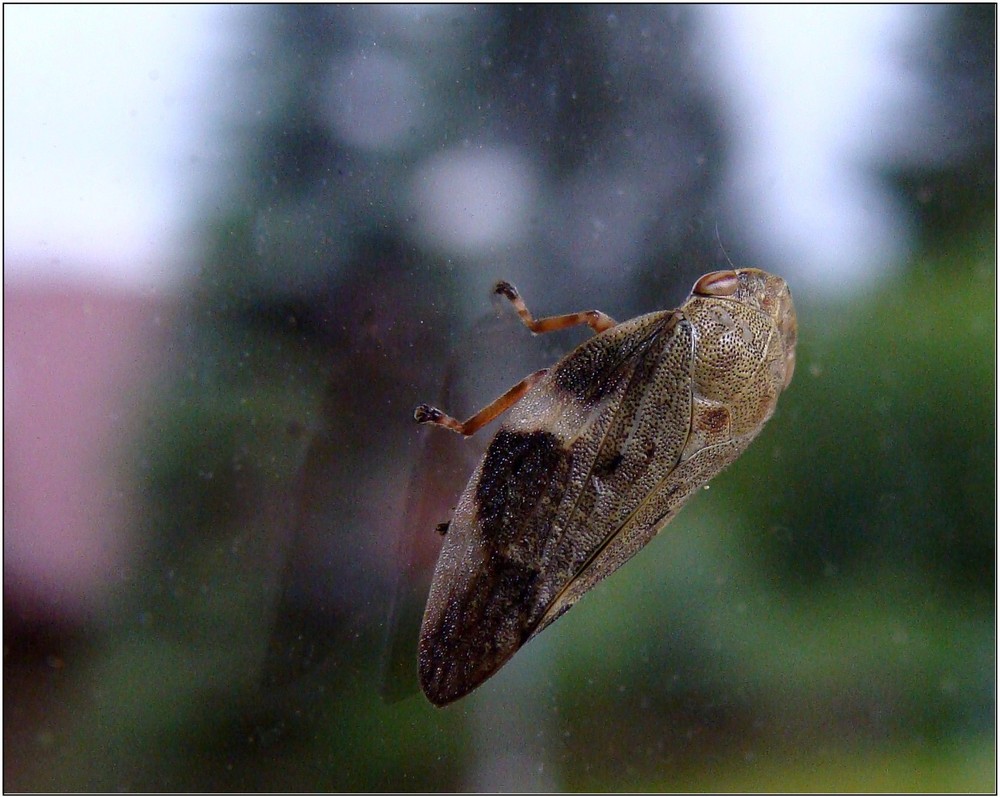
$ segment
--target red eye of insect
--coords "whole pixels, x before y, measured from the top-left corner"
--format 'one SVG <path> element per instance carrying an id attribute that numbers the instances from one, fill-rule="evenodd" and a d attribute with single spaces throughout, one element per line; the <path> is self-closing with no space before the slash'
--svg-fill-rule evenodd
<path id="1" fill-rule="evenodd" d="M 731 270 L 723 270 L 709 273 L 701 277 L 696 283 L 692 292 L 699 295 L 708 296 L 730 296 L 736 293 L 739 286 L 738 274 Z"/>

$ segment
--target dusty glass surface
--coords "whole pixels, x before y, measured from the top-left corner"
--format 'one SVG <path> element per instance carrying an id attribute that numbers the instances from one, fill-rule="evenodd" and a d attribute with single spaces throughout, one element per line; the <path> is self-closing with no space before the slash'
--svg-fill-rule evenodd
<path id="1" fill-rule="evenodd" d="M 996 790 L 995 526 L 996 464 L 995 10 L 988 6 L 842 8 L 246 6 L 212 18 L 212 47 L 193 73 L 198 92 L 155 94 L 153 121 L 182 101 L 209 135 L 178 158 L 172 179 L 190 231 L 167 288 L 129 292 L 13 267 L 17 252 L 5 245 L 4 634 L 4 786 L 6 790 L 303 791 L 321 790 L 872 791 Z M 587 336 L 581 329 L 534 338 L 488 292 L 498 278 L 514 281 L 538 316 L 595 308 L 621 319 L 678 305 L 700 274 L 732 264 L 778 273 L 790 284 L 800 321 L 796 376 L 760 439 L 633 560 L 595 588 L 476 692 L 440 710 L 416 690 L 416 631 L 444 522 L 492 429 L 470 441 L 413 423 L 413 407 L 429 401 L 462 418 Z M 97 145 L 86 128 L 73 132 L 81 160 Z M 27 72 L 40 88 L 56 79 L 40 61 Z M 143 114 L 124 96 L 115 125 Z M 155 92 L 163 66 L 141 73 Z M 5 162 L 24 154 L 8 135 Z M 4 43 L 28 32 L 8 23 Z"/>

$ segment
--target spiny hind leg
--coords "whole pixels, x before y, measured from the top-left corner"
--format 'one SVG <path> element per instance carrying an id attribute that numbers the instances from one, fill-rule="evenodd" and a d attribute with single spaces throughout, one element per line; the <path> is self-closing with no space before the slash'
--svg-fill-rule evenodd
<path id="1" fill-rule="evenodd" d="M 421 404 L 415 409 L 414 418 L 418 423 L 442 426 L 466 437 L 471 435 L 489 423 L 516 403 L 547 373 L 548 369 L 540 369 L 519 382 L 498 398 L 465 421 L 460 421 L 436 408 L 426 404 Z"/>
<path id="2" fill-rule="evenodd" d="M 510 282 L 500 281 L 494 286 L 494 293 L 506 297 L 513 305 L 525 326 L 534 333 L 545 333 L 564 329 L 584 324 L 590 326 L 595 333 L 600 333 L 616 325 L 616 321 L 606 314 L 597 310 L 590 310 L 536 319 L 531 314 L 517 290 Z"/>
<path id="3" fill-rule="evenodd" d="M 418 423 L 427 423 L 444 427 L 464 436 L 470 436 L 514 405 L 546 374 L 548 369 L 542 369 L 528 376 L 490 404 L 465 421 L 460 421 L 436 408 L 425 404 L 419 405 L 413 414 Z M 516 288 L 510 282 L 500 281 L 494 286 L 494 293 L 504 296 L 511 302 L 525 326 L 534 333 L 546 333 L 586 324 L 597 334 L 616 325 L 617 321 L 601 311 L 592 310 L 535 319 L 528 309 Z"/>

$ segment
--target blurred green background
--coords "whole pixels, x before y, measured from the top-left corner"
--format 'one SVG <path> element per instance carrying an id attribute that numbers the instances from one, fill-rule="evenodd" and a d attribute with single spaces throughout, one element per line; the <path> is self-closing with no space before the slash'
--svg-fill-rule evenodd
<path id="1" fill-rule="evenodd" d="M 199 266 L 170 322 L 168 353 L 121 463 L 142 500 L 128 527 L 137 552 L 101 619 L 74 626 L 26 613 L 5 589 L 4 787 L 9 790 L 298 791 L 579 790 L 610 791 L 996 791 L 996 444 L 995 7 L 952 6 L 927 12 L 926 38 L 896 56 L 916 74 L 940 125 L 920 143 L 857 156 L 892 199 L 909 243 L 865 274 L 836 277 L 820 252 L 809 262 L 782 262 L 782 250 L 766 246 L 730 192 L 739 140 L 718 83 L 703 67 L 713 28 L 686 7 L 344 8 L 286 6 L 249 8 L 215 113 L 234 168 L 227 195 L 202 211 Z M 796 376 L 762 437 L 645 549 L 469 697 L 441 711 L 412 690 L 416 621 L 440 538 L 434 532 L 470 471 L 475 446 L 412 424 L 413 405 L 439 401 L 460 416 L 583 337 L 575 332 L 535 341 L 488 301 L 490 282 L 510 277 L 539 316 L 596 306 L 619 319 L 679 304 L 698 275 L 726 264 L 732 261 L 781 273 L 791 285 L 801 323 Z M 476 192 L 511 179 L 512 208 Z M 449 227 L 448 208 L 469 223 Z"/>

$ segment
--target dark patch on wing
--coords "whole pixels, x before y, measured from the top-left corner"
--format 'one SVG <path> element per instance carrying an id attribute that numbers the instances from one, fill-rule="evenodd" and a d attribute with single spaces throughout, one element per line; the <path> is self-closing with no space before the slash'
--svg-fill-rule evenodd
<path id="1" fill-rule="evenodd" d="M 434 633 L 421 636 L 418 654 L 420 682 L 425 693 L 436 705 L 444 705 L 470 692 L 491 675 L 510 658 L 528 637 L 527 614 L 533 603 L 537 571 L 501 555 L 494 555 L 472 577 L 461 594 L 451 596 L 441 620 Z"/>
<path id="2" fill-rule="evenodd" d="M 553 385 L 563 390 L 585 405 L 593 405 L 615 389 L 622 379 L 626 377 L 633 362 L 667 326 L 673 322 L 671 314 L 664 314 L 663 322 L 650 324 L 643 334 L 620 335 L 618 329 L 614 328 L 594 337 L 582 344 L 556 365 L 552 371 Z"/>
<path id="3" fill-rule="evenodd" d="M 523 535 L 523 529 L 555 472 L 568 456 L 568 452 L 554 435 L 542 430 L 526 433 L 500 428 L 487 450 L 475 492 L 475 504 L 485 543 L 498 553 L 505 554 Z"/>
<path id="4" fill-rule="evenodd" d="M 565 479 L 571 459 L 569 452 L 554 434 L 541 430 L 520 433 L 501 426 L 488 448 L 473 488 L 474 526 L 454 532 L 472 535 L 466 538 L 480 563 L 471 570 L 457 575 L 461 585 L 438 597 L 444 604 L 432 627 L 423 629 L 419 651 L 419 675 L 425 694 L 440 706 L 466 694 L 496 671 L 527 639 L 531 630 L 529 615 L 536 603 L 540 563 L 538 556 L 551 522 L 543 506 L 555 503 L 565 490 Z"/>
<path id="5" fill-rule="evenodd" d="M 602 453 L 598 457 L 594 464 L 592 471 L 593 475 L 599 478 L 605 478 L 613 474 L 617 469 L 624 459 L 623 454 L 619 451 L 614 451 L 606 455 Z"/>

